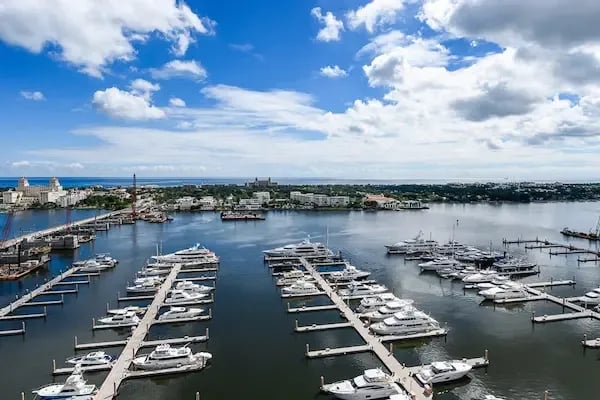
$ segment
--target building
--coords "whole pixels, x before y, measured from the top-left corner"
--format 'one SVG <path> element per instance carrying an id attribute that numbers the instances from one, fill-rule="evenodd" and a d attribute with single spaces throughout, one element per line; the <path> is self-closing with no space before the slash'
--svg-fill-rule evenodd
<path id="1" fill-rule="evenodd" d="M 332 207 L 345 207 L 349 206 L 350 202 L 350 200 L 349 196 L 330 196 L 329 199 L 329 205 Z"/>
<path id="2" fill-rule="evenodd" d="M 251 187 L 257 187 L 255 188 L 262 187 L 273 187 L 278 186 L 278 183 L 271 180 L 270 176 L 267 180 L 260 180 L 256 177 L 254 181 L 248 182 L 247 181 L 246 186 Z"/>
<path id="3" fill-rule="evenodd" d="M 249 198 L 251 199 L 240 199 L 238 205 L 237 209 L 248 210 L 259 210 L 262 208 L 262 204 L 258 199 L 254 198 Z"/>
<path id="4" fill-rule="evenodd" d="M 21 199 L 18 201 L 30 202 L 28 203 L 38 202 L 42 204 L 49 203 L 55 203 L 62 196 L 66 195 L 67 191 L 63 189 L 57 177 L 51 177 L 47 186 L 39 185 L 41 186 L 31 186 L 26 177 L 21 177 L 18 182 L 18 184 L 14 191 L 21 193 Z"/>
<path id="5" fill-rule="evenodd" d="M 387 197 L 382 194 L 380 195 L 373 195 L 369 194 L 364 197 L 363 203 L 369 202 L 373 202 L 377 203 L 377 208 L 388 209 L 396 209 L 401 208 L 402 202 L 396 199 Z"/>
<path id="6" fill-rule="evenodd" d="M 348 206 L 350 202 L 350 198 L 347 196 L 329 196 L 322 194 L 306 193 L 302 193 L 298 191 L 291 191 L 290 194 L 290 200 L 297 202 L 303 205 L 310 205 L 318 207 L 344 207 Z"/>
<path id="7" fill-rule="evenodd" d="M 197 199 L 194 197 L 190 196 L 187 196 L 179 198 L 176 201 L 176 205 L 179 210 L 190 210 L 198 204 Z"/>
<path id="8" fill-rule="evenodd" d="M 3 191 L 2 196 L 3 204 L 19 204 L 22 198 L 23 194 L 23 193 L 18 191 L 12 190 L 8 190 L 10 191 Z"/>
<path id="9" fill-rule="evenodd" d="M 199 201 L 200 208 L 203 210 L 214 210 L 218 205 L 218 201 L 212 196 L 203 196 Z"/>
<path id="10" fill-rule="evenodd" d="M 65 195 L 60 197 L 56 200 L 56 204 L 60 207 L 66 208 L 67 207 L 73 206 L 87 198 L 90 194 L 92 190 L 71 190 Z"/>
<path id="11" fill-rule="evenodd" d="M 252 197 L 260 201 L 261 205 L 264 204 L 268 204 L 270 201 L 270 192 L 254 192 Z"/>
<path id="12" fill-rule="evenodd" d="M 321 207 L 325 207 L 330 205 L 329 200 L 329 196 L 321 194 L 313 194 L 312 197 L 312 203 L 314 206 Z"/>

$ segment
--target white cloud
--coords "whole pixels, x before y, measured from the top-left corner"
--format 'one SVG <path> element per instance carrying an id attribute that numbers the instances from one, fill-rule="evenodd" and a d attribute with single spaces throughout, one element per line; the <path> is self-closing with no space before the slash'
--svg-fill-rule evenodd
<path id="1" fill-rule="evenodd" d="M 45 100 L 45 97 L 43 93 L 39 91 L 21 91 L 20 94 L 22 97 L 28 100 L 39 101 Z"/>
<path id="2" fill-rule="evenodd" d="M 207 77 L 207 73 L 203 66 L 198 62 L 194 60 L 172 60 L 159 69 L 152 69 L 150 72 L 154 79 L 189 78 L 197 80 L 202 80 Z"/>
<path id="3" fill-rule="evenodd" d="M 331 12 L 327 12 L 324 16 L 320 7 L 316 7 L 311 10 L 311 15 L 317 19 L 320 24 L 324 25 L 319 31 L 316 38 L 320 41 L 326 42 L 335 41 L 339 41 L 341 38 L 341 33 L 344 29 L 344 25 L 342 21 L 338 20 Z"/>
<path id="4" fill-rule="evenodd" d="M 78 162 L 66 163 L 62 163 L 50 161 L 36 161 L 20 160 L 18 161 L 10 162 L 9 166 L 12 168 L 24 170 L 25 169 L 34 169 L 53 170 L 57 168 L 65 169 L 70 170 L 80 170 L 85 168 L 84 165 Z"/>
<path id="5" fill-rule="evenodd" d="M 175 98 L 170 98 L 169 103 L 170 106 L 175 107 L 185 107 L 186 105 L 185 101 L 183 99 L 174 97 Z"/>
<path id="6" fill-rule="evenodd" d="M 151 100 L 152 92 L 159 90 L 160 86 L 141 79 L 135 79 L 130 86 L 130 92 L 113 87 L 103 90 L 96 91 L 93 96 L 92 103 L 95 108 L 113 118 L 127 120 L 148 120 L 165 118 L 166 114 L 164 110 L 151 104 Z"/>
<path id="7" fill-rule="evenodd" d="M 350 11 L 346 14 L 348 25 L 351 29 L 356 29 L 362 25 L 363 25 L 368 32 L 372 33 L 378 28 L 395 22 L 399 13 L 405 7 L 406 0 L 371 0 L 369 3 L 355 10 Z"/>
<path id="8" fill-rule="evenodd" d="M 332 66 L 327 66 L 320 68 L 320 74 L 325 77 L 332 78 L 339 78 L 347 76 L 347 72 L 343 69 L 338 66 L 339 65 L 336 65 Z"/>
<path id="9" fill-rule="evenodd" d="M 110 0 L 106 1 L 88 0 L 67 1 L 57 0 L 4 0 L 0 8 L 0 40 L 12 45 L 22 47 L 34 53 L 40 53 L 47 50 L 57 54 L 63 60 L 75 66 L 85 73 L 97 77 L 102 76 L 107 66 L 116 61 L 128 61 L 135 58 L 136 52 L 133 44 L 148 40 L 152 33 L 160 33 L 156 36 L 172 42 L 177 55 L 183 55 L 196 34 L 208 35 L 213 33 L 214 22 L 206 18 L 198 17 L 183 1 L 165 0 L 130 0 L 124 1 Z"/>

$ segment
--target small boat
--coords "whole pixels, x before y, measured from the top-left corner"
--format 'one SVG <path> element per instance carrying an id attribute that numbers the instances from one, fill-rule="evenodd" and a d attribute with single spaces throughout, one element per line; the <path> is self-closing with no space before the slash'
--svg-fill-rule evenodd
<path id="1" fill-rule="evenodd" d="M 133 312 L 128 312 L 120 314 L 114 314 L 110 316 L 98 319 L 98 323 L 109 325 L 122 325 L 127 326 L 136 325 L 140 322 L 140 318 Z"/>
<path id="2" fill-rule="evenodd" d="M 359 313 L 365 313 L 373 311 L 377 311 L 379 307 L 384 306 L 386 303 L 394 301 L 401 301 L 394 294 L 390 293 L 384 293 L 379 295 L 371 297 L 362 298 L 356 311 Z M 412 300 L 403 300 L 406 301 L 410 301 L 412 305 Z"/>
<path id="3" fill-rule="evenodd" d="M 69 364 L 78 365 L 84 366 L 103 365 L 110 364 L 113 360 L 111 356 L 107 354 L 103 351 L 95 351 L 97 352 L 92 352 L 82 356 L 71 357 L 65 361 Z"/>
<path id="4" fill-rule="evenodd" d="M 146 307 L 136 306 L 129 306 L 127 307 L 115 309 L 109 309 L 107 310 L 107 314 L 124 314 L 130 312 L 130 313 L 141 314 L 145 313 L 146 309 Z"/>
<path id="5" fill-rule="evenodd" d="M 330 384 L 326 384 L 321 387 L 322 391 L 333 395 L 337 398 L 345 400 L 385 399 L 392 395 L 400 393 L 398 385 L 394 383 L 394 379 L 389 375 L 385 373 L 380 369 L 368 369 L 363 372 L 363 374 L 352 379 L 335 382 Z"/>
<path id="6" fill-rule="evenodd" d="M 185 281 L 178 282 L 176 285 L 174 290 L 180 290 L 188 292 L 201 293 L 209 293 L 215 289 L 215 287 L 211 286 L 202 285 L 194 284 L 193 282 L 183 280 Z"/>
<path id="7" fill-rule="evenodd" d="M 463 361 L 449 361 L 445 362 L 434 362 L 420 369 L 415 375 L 418 380 L 423 384 L 433 384 L 450 382 L 463 378 L 472 368 L 472 366 Z"/>
<path id="8" fill-rule="evenodd" d="M 172 320 L 192 318 L 196 317 L 203 313 L 204 309 L 199 308 L 195 308 L 179 307 L 171 306 L 169 310 L 159 316 L 158 319 L 159 321 Z"/>
<path id="9" fill-rule="evenodd" d="M 387 292 L 389 291 L 387 287 L 383 285 L 377 284 L 362 284 L 358 282 L 353 281 L 346 289 L 342 289 L 337 292 L 342 296 L 365 296 L 376 295 Z"/>
<path id="10" fill-rule="evenodd" d="M 282 289 L 282 294 L 310 294 L 319 292 L 318 287 L 314 283 L 308 282 L 304 280 L 300 280 L 295 283 Z"/>
<path id="11" fill-rule="evenodd" d="M 366 278 L 370 275 L 370 272 L 363 271 L 347 263 L 346 266 L 343 270 L 339 271 L 332 272 L 328 277 L 330 281 L 337 282 L 345 282 L 358 280 Z"/>
<path id="12" fill-rule="evenodd" d="M 200 301 L 206 299 L 209 295 L 205 293 L 200 293 L 183 291 L 179 290 L 173 290 L 170 292 L 170 296 L 165 299 L 165 304 L 172 304 L 191 303 Z"/>
<path id="13" fill-rule="evenodd" d="M 201 352 L 194 354 L 190 348 L 186 346 L 179 348 L 173 348 L 166 344 L 160 344 L 150 354 L 134 358 L 133 365 L 138 368 L 145 370 L 156 370 L 193 365 L 196 365 L 202 368 L 206 366 L 208 362 L 212 357 L 211 353 Z"/>
<path id="14" fill-rule="evenodd" d="M 95 394 L 97 390 L 95 385 L 88 385 L 84 379 L 79 366 L 76 366 L 70 376 L 66 379 L 65 383 L 59 384 L 50 384 L 33 391 L 32 393 L 36 394 L 39 399 L 46 400 L 54 399 L 87 400 L 91 398 L 91 396 Z"/>

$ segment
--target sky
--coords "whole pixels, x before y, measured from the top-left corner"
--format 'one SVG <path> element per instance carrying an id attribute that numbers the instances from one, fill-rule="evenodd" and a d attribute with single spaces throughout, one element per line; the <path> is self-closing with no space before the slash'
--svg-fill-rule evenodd
<path id="1" fill-rule="evenodd" d="M 513 179 L 600 180 L 600 1 L 578 0 L 576 8 L 569 0 L 186 0 L 3 0 L 0 9 L 0 176 L 96 176 L 245 177 L 249 176 L 357 178 L 362 179 Z"/>

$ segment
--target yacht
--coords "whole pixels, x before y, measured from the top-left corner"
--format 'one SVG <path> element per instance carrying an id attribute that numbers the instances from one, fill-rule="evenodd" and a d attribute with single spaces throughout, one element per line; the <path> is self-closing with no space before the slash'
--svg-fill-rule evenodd
<path id="1" fill-rule="evenodd" d="M 295 283 L 299 280 L 314 281 L 311 275 L 305 275 L 304 271 L 298 270 L 293 270 L 288 272 L 283 273 L 282 277 L 277 280 L 277 285 L 280 286 L 291 285 Z"/>
<path id="2" fill-rule="evenodd" d="M 463 266 L 461 262 L 452 258 L 442 257 L 443 258 L 438 258 L 434 260 L 418 264 L 422 271 L 436 271 L 445 268 L 455 268 Z"/>
<path id="3" fill-rule="evenodd" d="M 196 317 L 202 314 L 204 310 L 200 308 L 193 308 L 179 307 L 171 306 L 169 310 L 159 316 L 158 319 L 160 321 L 172 320 L 192 318 Z"/>
<path id="4" fill-rule="evenodd" d="M 36 390 L 32 391 L 38 398 L 43 400 L 56 399 L 62 399 L 77 400 L 90 399 L 97 391 L 95 385 L 88 385 L 84 379 L 79 366 L 76 366 L 70 376 L 66 379 L 65 383 L 57 384 L 50 384 Z"/>
<path id="5" fill-rule="evenodd" d="M 111 268 L 109 265 L 105 264 L 101 264 L 94 260 L 89 260 L 85 262 L 79 267 L 78 273 L 79 272 L 85 272 L 90 273 L 101 272 Z"/>
<path id="6" fill-rule="evenodd" d="M 379 399 L 384 399 L 399 392 L 399 388 L 391 376 L 385 373 L 380 369 L 367 369 L 363 374 L 352 379 L 340 381 L 334 383 L 323 385 L 321 389 L 322 391 L 333 395 L 337 398 L 345 400 L 356 400 Z"/>
<path id="7" fill-rule="evenodd" d="M 333 254 L 324 244 L 316 242 L 310 242 L 310 237 L 297 244 L 290 244 L 280 247 L 262 251 L 266 256 L 273 257 L 290 257 L 313 256 L 331 257 Z"/>
<path id="8" fill-rule="evenodd" d="M 496 271 L 487 269 L 489 270 L 481 270 L 477 273 L 471 274 L 463 278 L 462 281 L 469 284 L 475 284 L 485 282 L 491 282 L 497 279 L 500 275 Z"/>
<path id="9" fill-rule="evenodd" d="M 180 290 L 189 292 L 202 293 L 209 293 L 215 289 L 215 287 L 211 286 L 202 285 L 194 284 L 193 282 L 184 280 L 177 283 L 174 290 Z"/>
<path id="10" fill-rule="evenodd" d="M 189 347 L 173 348 L 166 344 L 161 344 L 156 347 L 154 351 L 147 355 L 137 357 L 133 359 L 133 365 L 138 368 L 145 370 L 155 370 L 193 365 L 197 365 L 204 368 L 208 362 L 212 357 L 211 353 L 202 352 L 194 354 Z"/>
<path id="11" fill-rule="evenodd" d="M 115 314 L 102 318 L 98 319 L 98 322 L 102 324 L 113 325 L 120 325 L 127 326 L 136 325 L 140 322 L 140 318 L 133 312 L 127 312 L 125 313 Z"/>
<path id="12" fill-rule="evenodd" d="M 138 271 L 137 275 L 141 277 L 153 277 L 157 276 L 166 275 L 169 273 L 169 270 L 165 269 L 150 267 L 147 266 Z"/>
<path id="13" fill-rule="evenodd" d="M 205 299 L 209 296 L 207 293 L 202 293 L 190 292 L 178 290 L 172 290 L 169 297 L 166 298 L 165 301 L 166 304 L 173 304 L 192 303 L 201 301 Z"/>
<path id="14" fill-rule="evenodd" d="M 444 383 L 454 381 L 463 378 L 472 368 L 472 366 L 463 361 L 449 361 L 447 362 L 434 362 L 420 369 L 415 375 L 416 377 L 423 385 L 428 384 Z"/>
<path id="15" fill-rule="evenodd" d="M 107 314 L 119 314 L 132 313 L 141 314 L 145 313 L 146 309 L 146 307 L 136 306 L 129 306 L 127 307 L 115 309 L 109 309 L 107 310 Z"/>
<path id="16" fill-rule="evenodd" d="M 84 366 L 101 365 L 111 364 L 112 360 L 112 357 L 103 351 L 95 351 L 97 352 L 92 352 L 82 356 L 71 357 L 65 361 L 69 364 L 78 365 Z"/>
<path id="17" fill-rule="evenodd" d="M 319 290 L 315 284 L 304 280 L 298 280 L 297 282 L 289 286 L 283 288 L 282 291 L 283 294 L 310 294 L 319 292 Z"/>
<path id="18" fill-rule="evenodd" d="M 161 281 L 151 280 L 146 280 L 136 284 L 126 287 L 127 293 L 151 293 L 156 292 L 161 285 Z"/>
<path id="19" fill-rule="evenodd" d="M 430 252 L 435 250 L 438 244 L 437 241 L 431 239 L 427 240 L 421 238 L 423 232 L 419 232 L 419 234 L 415 238 L 402 241 L 395 243 L 391 245 L 386 245 L 387 251 L 390 254 L 412 254 Z"/>
<path id="20" fill-rule="evenodd" d="M 116 265 L 118 262 L 118 260 L 112 257 L 111 257 L 109 253 L 98 253 L 97 255 L 96 253 L 94 260 L 99 263 L 102 264 L 108 265 L 112 267 Z"/>
<path id="21" fill-rule="evenodd" d="M 393 317 L 387 318 L 381 322 L 370 325 L 370 329 L 374 332 L 380 335 L 406 335 L 430 332 L 441 328 L 440 327 L 439 323 L 433 318 L 421 311 L 415 310 L 408 311 L 404 311 L 394 314 Z"/>
<path id="22" fill-rule="evenodd" d="M 376 322 L 382 321 L 387 318 L 392 317 L 396 313 L 402 311 L 406 311 L 414 309 L 412 305 L 412 300 L 409 301 L 405 300 L 395 301 L 389 302 L 375 311 L 373 311 L 361 314 L 360 317 L 368 319 L 369 321 Z"/>
<path id="23" fill-rule="evenodd" d="M 214 253 L 198 243 L 195 244 L 195 245 L 187 249 L 177 251 L 173 253 L 176 256 L 184 256 L 194 257 L 212 254 L 214 254 Z"/>
<path id="24" fill-rule="evenodd" d="M 365 313 L 369 312 L 376 311 L 382 306 L 389 302 L 394 301 L 403 301 L 410 302 L 411 305 L 413 300 L 401 300 L 397 298 L 394 294 L 390 293 L 384 293 L 379 295 L 365 298 L 361 299 L 360 303 L 356 311 L 359 313 Z"/>
<path id="25" fill-rule="evenodd" d="M 350 296 L 348 297 L 357 296 L 368 296 L 381 294 L 389 291 L 387 287 L 383 285 L 377 284 L 363 284 L 359 282 L 352 281 L 346 289 L 340 289 L 338 292 L 340 296 Z"/>
<path id="26" fill-rule="evenodd" d="M 448 242 L 438 246 L 436 249 L 437 252 L 444 255 L 451 255 L 457 252 L 457 251 L 461 251 L 466 250 L 467 246 L 458 242 L 454 241 L 450 241 Z"/>
<path id="27" fill-rule="evenodd" d="M 597 288 L 584 294 L 580 299 L 580 301 L 585 303 L 592 304 L 600 304 L 600 288 Z"/>
<path id="28" fill-rule="evenodd" d="M 511 282 L 512 283 L 506 283 L 496 287 L 480 291 L 478 294 L 489 300 L 504 299 L 521 298 L 525 298 L 530 295 L 523 285 Z"/>
<path id="29" fill-rule="evenodd" d="M 346 267 L 343 270 L 330 273 L 328 278 L 332 281 L 337 282 L 344 282 L 358 280 L 366 278 L 370 275 L 370 272 L 363 271 L 356 268 L 356 267 L 346 263 Z"/>
<path id="30" fill-rule="evenodd" d="M 509 258 L 493 263 L 491 266 L 499 272 L 509 274 L 519 274 L 538 273 L 537 264 L 533 263 L 521 258 Z"/>

